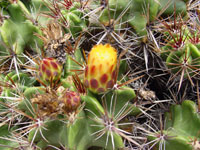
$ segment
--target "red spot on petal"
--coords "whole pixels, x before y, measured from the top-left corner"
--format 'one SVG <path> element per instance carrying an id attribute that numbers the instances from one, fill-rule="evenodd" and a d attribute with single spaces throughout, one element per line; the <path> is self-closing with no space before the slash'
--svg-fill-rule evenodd
<path id="1" fill-rule="evenodd" d="M 50 62 L 52 66 L 54 69 L 58 69 L 58 65 L 54 62 L 52 61 Z"/>
<path id="2" fill-rule="evenodd" d="M 91 87 L 95 89 L 98 88 L 98 81 L 95 79 L 91 79 L 90 82 Z"/>
<path id="3" fill-rule="evenodd" d="M 44 64 L 42 64 L 42 68 L 41 66 L 43 72 L 45 72 L 46 68 Z"/>
<path id="4" fill-rule="evenodd" d="M 48 67 L 50 66 L 49 61 L 45 59 L 44 61 L 43 59 L 43 63 Z"/>
<path id="5" fill-rule="evenodd" d="M 97 68 L 93 65 L 91 68 L 90 74 L 91 72 L 92 76 L 95 72 L 95 68 Z"/>
<path id="6" fill-rule="evenodd" d="M 69 97 L 68 94 L 69 93 L 65 93 L 64 97 L 67 99 Z"/>
<path id="7" fill-rule="evenodd" d="M 88 66 L 86 66 L 85 71 L 85 77 L 89 76 L 88 75 Z"/>
<path id="8" fill-rule="evenodd" d="M 101 72 L 102 68 L 102 64 L 99 65 L 99 69 Z"/>
<path id="9" fill-rule="evenodd" d="M 77 102 L 79 101 L 77 97 L 74 97 L 73 100 L 75 103 L 79 103 Z"/>
<path id="10" fill-rule="evenodd" d="M 109 70 L 110 74 L 112 72 L 114 65 L 111 65 L 110 69 Z"/>
<path id="11" fill-rule="evenodd" d="M 112 78 L 114 79 L 116 76 L 116 71 L 115 69 L 112 73 Z"/>
<path id="12" fill-rule="evenodd" d="M 52 75 L 50 70 L 46 70 L 46 73 L 48 77 L 51 77 Z"/>
<path id="13" fill-rule="evenodd" d="M 101 83 L 104 84 L 105 84 L 108 79 L 108 75 L 107 74 L 103 74 L 100 78 Z"/>
<path id="14" fill-rule="evenodd" d="M 71 100 L 69 99 L 67 99 L 67 104 L 71 104 Z"/>
<path id="15" fill-rule="evenodd" d="M 114 84 L 113 80 L 111 80 L 107 82 L 106 88 L 111 88 L 115 85 Z"/>

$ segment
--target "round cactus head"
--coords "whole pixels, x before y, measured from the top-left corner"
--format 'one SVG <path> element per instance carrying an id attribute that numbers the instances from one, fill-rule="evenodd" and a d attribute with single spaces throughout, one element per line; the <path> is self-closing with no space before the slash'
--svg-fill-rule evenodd
<path id="1" fill-rule="evenodd" d="M 87 67 L 86 65 L 85 74 L 84 83 L 86 87 L 90 90 L 95 93 L 100 93 L 104 92 L 108 89 L 112 88 L 113 87 L 115 83 L 114 82 L 116 74 L 117 58 L 117 50 L 114 48 L 109 44 L 104 44 L 106 45 L 98 44 L 100 45 L 95 45 L 90 52 L 88 56 Z"/>
<path id="2" fill-rule="evenodd" d="M 61 76 L 62 70 L 62 66 L 56 59 L 52 58 L 45 58 L 40 62 L 39 69 L 39 76 L 42 81 L 46 83 L 50 83 L 53 82 L 53 83 L 59 80 Z"/>

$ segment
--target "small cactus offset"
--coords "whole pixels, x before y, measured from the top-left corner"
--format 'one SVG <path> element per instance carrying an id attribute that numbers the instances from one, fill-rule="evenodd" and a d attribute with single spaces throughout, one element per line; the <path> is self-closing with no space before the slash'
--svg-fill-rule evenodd
<path id="1" fill-rule="evenodd" d="M 181 0 L 177 1 L 159 0 L 104 0 L 90 1 L 68 0 L 1 0 L 0 5 L 0 150 L 106 150 L 187 150 L 198 150 L 200 138 L 200 122 L 199 115 L 200 107 L 199 84 L 200 62 L 200 36 L 199 32 L 200 26 L 200 8 L 198 0 Z"/>

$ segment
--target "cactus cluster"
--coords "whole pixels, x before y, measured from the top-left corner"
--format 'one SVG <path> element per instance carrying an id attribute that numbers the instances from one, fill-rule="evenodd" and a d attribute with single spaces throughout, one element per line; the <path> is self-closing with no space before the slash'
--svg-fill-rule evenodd
<path id="1" fill-rule="evenodd" d="M 167 0 L 139 0 L 128 0 L 124 1 L 116 0 L 110 0 L 105 4 L 110 6 L 102 11 L 99 19 L 104 25 L 110 25 L 112 24 L 110 20 L 113 20 L 115 25 L 119 24 L 120 22 L 120 18 L 122 18 L 122 22 L 127 21 L 134 30 L 135 28 L 136 33 L 140 35 L 140 36 L 144 36 L 147 35 L 147 30 L 146 26 L 151 22 L 157 19 L 157 17 L 162 9 L 166 10 L 162 13 L 163 17 L 165 14 L 166 16 L 172 14 L 174 11 L 174 5 L 178 5 L 177 6 L 176 12 L 186 13 L 186 3 L 183 1 L 172 1 L 166 9 L 165 8 L 167 4 Z"/>
<path id="2" fill-rule="evenodd" d="M 108 0 L 90 1 L 68 0 L 1 0 L 0 5 L 0 129 L 0 150 L 26 149 L 47 150 L 83 150 L 102 149 L 109 150 L 128 149 L 147 150 L 156 149 L 177 150 L 181 149 L 188 150 L 199 149 L 199 125 L 200 121 L 198 112 L 200 108 L 199 87 L 200 54 L 199 13 L 199 5 L 198 1 L 181 0 L 177 1 L 157 0 Z M 177 88 L 177 79 L 180 84 Z"/>
<path id="3" fill-rule="evenodd" d="M 164 34 L 165 35 L 165 39 L 167 42 L 161 49 L 161 55 L 162 59 L 166 62 L 166 65 L 173 75 L 173 76 L 177 76 L 180 77 L 180 81 L 179 88 L 181 87 L 181 83 L 183 80 L 183 78 L 186 78 L 190 80 L 193 85 L 192 78 L 198 77 L 200 65 L 200 61 L 199 40 L 200 36 L 198 31 L 199 27 L 195 25 L 194 29 L 189 26 L 187 26 L 185 22 L 179 17 L 178 16 L 176 21 L 171 21 L 172 25 L 166 24 L 168 23 L 163 23 L 167 30 Z"/>

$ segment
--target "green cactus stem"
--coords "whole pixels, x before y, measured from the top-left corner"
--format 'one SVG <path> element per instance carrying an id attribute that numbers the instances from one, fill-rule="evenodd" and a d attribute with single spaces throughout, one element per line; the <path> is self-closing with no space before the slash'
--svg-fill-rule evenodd
<path id="1" fill-rule="evenodd" d="M 194 102 L 189 100 L 185 100 L 181 105 L 175 105 L 171 106 L 170 112 L 169 112 L 165 114 L 166 120 L 166 125 L 162 136 L 164 137 L 165 147 L 166 150 L 177 150 L 181 149 L 188 150 L 196 150 L 199 142 L 200 137 L 199 133 L 200 127 L 200 117 L 197 111 L 197 107 L 195 103 Z M 154 133 L 156 134 L 148 138 L 152 140 L 157 138 L 159 138 L 155 136 L 162 134 L 158 132 L 159 133 Z M 159 148 L 159 143 L 155 147 Z"/>
<path id="2" fill-rule="evenodd" d="M 42 45 L 42 41 L 39 40 L 34 34 L 34 33 L 38 33 L 41 34 L 41 32 L 38 27 L 34 26 L 33 23 L 25 18 L 25 14 L 29 14 L 28 10 L 27 9 L 23 3 L 19 0 L 18 1 L 17 3 L 10 4 L 8 7 L 8 13 L 10 16 L 10 18 L 6 20 L 4 20 L 3 24 L 0 28 L 2 38 L 8 47 L 13 46 L 16 53 L 17 54 L 22 54 L 24 51 L 24 49 L 27 45 L 29 48 L 33 47 L 31 48 L 35 47 L 35 43 L 36 41 L 38 45 L 36 46 L 40 46 Z"/>
<path id="3" fill-rule="evenodd" d="M 73 2 L 72 7 L 71 5 L 69 9 L 62 9 L 61 12 L 64 17 L 69 25 L 68 32 L 70 32 L 74 38 L 78 36 L 81 32 L 86 30 L 87 28 L 88 20 L 87 22 L 86 18 L 81 18 L 85 15 L 84 14 L 79 8 L 79 3 L 75 2 Z"/>
<path id="4" fill-rule="evenodd" d="M 198 74 L 198 71 L 200 67 L 200 51 L 198 47 L 196 45 L 198 44 L 193 44 L 188 41 L 186 41 L 186 42 L 183 47 L 182 47 L 178 49 L 172 48 L 171 46 L 167 46 L 163 47 L 163 51 L 162 54 L 164 57 L 162 58 L 166 58 L 166 64 L 169 69 L 171 69 L 172 73 L 176 74 L 177 73 L 181 74 L 183 70 L 184 72 L 184 76 L 185 78 Z"/>
<path id="5" fill-rule="evenodd" d="M 165 9 L 165 10 L 162 14 L 162 16 L 167 16 L 167 17 L 174 13 L 174 9 L 176 13 L 177 14 L 182 14 L 182 16 L 185 16 L 187 13 L 187 4 L 188 0 L 174 0 L 170 1 L 166 0 L 160 0 L 160 4 L 159 11 L 163 10 L 161 9 Z"/>
<path id="6" fill-rule="evenodd" d="M 154 21 L 156 19 L 157 15 L 163 8 L 167 7 L 167 4 L 168 0 L 140 0 L 130 0 L 132 1 L 126 0 L 110 0 L 109 3 L 109 9 L 106 7 L 101 14 L 101 15 L 99 19 L 104 25 L 108 25 L 110 19 L 116 20 L 121 17 L 122 21 L 123 22 L 127 22 L 136 32 L 139 36 L 146 36 L 147 32 L 147 31 L 146 27 L 147 23 Z M 164 11 L 163 15 L 167 15 L 167 17 L 174 13 L 174 9 L 174 5 L 176 5 L 176 9 L 175 11 L 177 14 L 181 13 L 185 15 L 187 10 L 185 2 L 180 0 L 181 1 L 176 1 L 176 2 L 173 0 L 169 5 L 167 9 Z M 124 10 L 125 11 L 127 12 L 123 14 Z"/>

